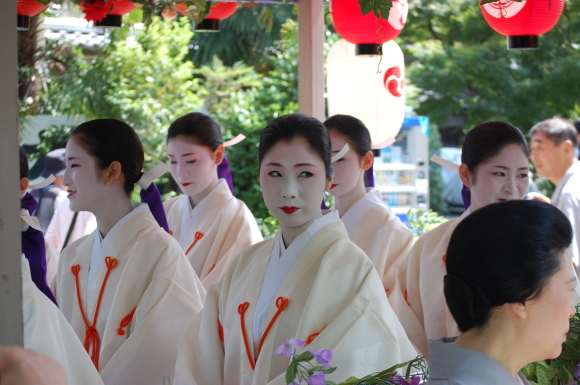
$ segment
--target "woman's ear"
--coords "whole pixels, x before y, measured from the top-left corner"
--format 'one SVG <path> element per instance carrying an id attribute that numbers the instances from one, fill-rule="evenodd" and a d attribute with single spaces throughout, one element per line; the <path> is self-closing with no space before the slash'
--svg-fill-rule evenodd
<path id="1" fill-rule="evenodd" d="M 103 170 L 101 174 L 103 179 L 103 183 L 106 185 L 110 185 L 112 183 L 116 181 L 122 181 L 123 176 L 121 163 L 117 161 L 113 161 L 108 167 L 107 169 Z"/>
<path id="2" fill-rule="evenodd" d="M 373 151 L 367 151 L 365 155 L 362 158 L 361 164 L 361 168 L 366 171 L 372 167 L 374 160 L 374 156 L 372 152 Z"/>
<path id="3" fill-rule="evenodd" d="M 225 148 L 223 144 L 220 144 L 216 149 L 214 153 L 214 157 L 215 163 L 216 165 L 220 165 L 222 163 L 225 153 Z"/>
<path id="4" fill-rule="evenodd" d="M 527 318 L 528 317 L 530 301 L 527 302 L 513 303 L 508 303 L 504 304 L 504 305 L 509 312 L 510 312 L 512 316 L 514 316 L 519 319 L 523 320 Z"/>
<path id="5" fill-rule="evenodd" d="M 459 175 L 464 185 L 468 187 L 472 187 L 471 176 L 471 172 L 470 172 L 468 167 L 466 164 L 462 163 L 459 167 Z"/>
<path id="6" fill-rule="evenodd" d="M 25 177 L 20 179 L 19 188 L 19 196 L 24 196 L 29 185 L 29 179 Z"/>

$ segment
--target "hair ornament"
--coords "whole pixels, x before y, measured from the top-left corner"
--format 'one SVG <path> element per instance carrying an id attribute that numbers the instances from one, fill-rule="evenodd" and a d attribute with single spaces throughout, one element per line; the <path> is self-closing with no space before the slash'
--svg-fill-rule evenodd
<path id="1" fill-rule="evenodd" d="M 246 137 L 246 136 L 242 134 L 238 134 L 237 136 L 223 143 L 223 146 L 226 147 L 230 147 L 235 145 L 239 143 L 245 139 Z"/>
<path id="2" fill-rule="evenodd" d="M 431 161 L 449 169 L 458 172 L 459 170 L 459 165 L 456 164 L 450 161 L 444 159 L 437 155 L 433 155 L 430 159 Z"/>
<path id="3" fill-rule="evenodd" d="M 25 227 L 27 225 L 31 227 L 36 230 L 43 232 L 46 232 L 46 230 L 42 229 L 36 217 L 31 217 L 27 209 L 23 209 L 20 213 L 20 217 L 23 222 L 24 222 L 22 228 L 24 229 L 21 231 L 26 231 Z"/>
<path id="4" fill-rule="evenodd" d="M 169 168 L 165 163 L 159 162 L 154 168 L 148 171 L 142 173 L 141 178 L 136 182 L 141 188 L 146 189 L 150 186 L 153 180 L 157 179 L 167 172 Z"/>
<path id="5" fill-rule="evenodd" d="M 350 149 L 350 148 L 347 142 L 342 149 L 337 153 L 331 157 L 331 163 L 333 163 L 337 161 L 343 157 Z"/>
<path id="6" fill-rule="evenodd" d="M 41 182 L 33 185 L 29 185 L 28 188 L 31 189 L 40 189 L 45 187 L 49 185 L 56 180 L 56 178 L 52 173 L 51 175 Z"/>

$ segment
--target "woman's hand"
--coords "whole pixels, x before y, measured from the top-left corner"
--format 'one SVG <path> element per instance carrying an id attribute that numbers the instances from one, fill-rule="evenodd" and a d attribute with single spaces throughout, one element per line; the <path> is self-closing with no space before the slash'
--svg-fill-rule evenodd
<path id="1" fill-rule="evenodd" d="M 539 201 L 550 204 L 552 203 L 551 199 L 544 195 L 538 192 L 531 192 L 527 194 L 527 199 L 531 199 Z"/>
<path id="2" fill-rule="evenodd" d="M 0 385 L 67 385 L 66 374 L 62 366 L 51 358 L 35 351 L 14 346 L 4 347 L 0 345 Z"/>

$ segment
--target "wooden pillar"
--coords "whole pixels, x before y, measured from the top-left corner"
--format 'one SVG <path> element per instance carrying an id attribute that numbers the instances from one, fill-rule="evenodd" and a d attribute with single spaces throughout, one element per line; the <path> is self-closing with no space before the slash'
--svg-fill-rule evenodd
<path id="1" fill-rule="evenodd" d="M 299 45 L 298 72 L 298 93 L 299 111 L 317 118 L 321 120 L 325 120 L 324 81 L 324 54 L 323 50 L 324 36 L 324 2 L 321 0 L 298 0 Z"/>
<path id="2" fill-rule="evenodd" d="M 4 0 L 0 2 L 0 79 L 0 189 L 2 196 L 0 200 L 0 345 L 23 345 L 22 304 L 21 271 L 20 263 L 21 241 L 19 209 L 20 205 L 18 193 L 19 187 L 18 116 L 18 107 L 17 42 L 16 11 L 16 1 Z"/>

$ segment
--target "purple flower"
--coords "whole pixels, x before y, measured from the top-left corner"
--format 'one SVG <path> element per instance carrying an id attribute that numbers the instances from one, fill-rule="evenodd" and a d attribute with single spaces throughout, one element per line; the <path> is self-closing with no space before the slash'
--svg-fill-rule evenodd
<path id="1" fill-rule="evenodd" d="M 289 385 L 301 385 L 301 384 L 296 378 L 293 382 L 288 384 Z"/>
<path id="2" fill-rule="evenodd" d="M 573 371 L 577 378 L 580 378 L 580 362 Z"/>
<path id="3" fill-rule="evenodd" d="M 400 376 L 395 373 L 394 372 L 388 380 L 391 383 L 397 385 L 405 385 L 409 384 L 405 381 L 404 377 Z"/>
<path id="4" fill-rule="evenodd" d="M 318 363 L 322 365 L 325 369 L 329 369 L 330 368 L 329 363 L 332 359 L 332 353 L 331 351 L 327 349 L 320 348 L 315 350 L 310 350 L 310 352 L 315 358 Z"/>
<path id="5" fill-rule="evenodd" d="M 421 377 L 419 376 L 413 376 L 412 375 L 410 384 L 413 385 L 419 385 L 421 381 Z"/>
<path id="6" fill-rule="evenodd" d="M 287 357 L 291 357 L 294 350 L 301 347 L 305 346 L 305 342 L 294 338 L 293 338 L 289 340 L 285 339 L 283 344 L 278 347 L 275 352 L 276 355 L 283 355 Z"/>
<path id="7" fill-rule="evenodd" d="M 307 379 L 306 380 L 307 383 L 311 385 L 325 385 L 326 383 L 325 375 L 321 372 L 317 372 Z"/>

